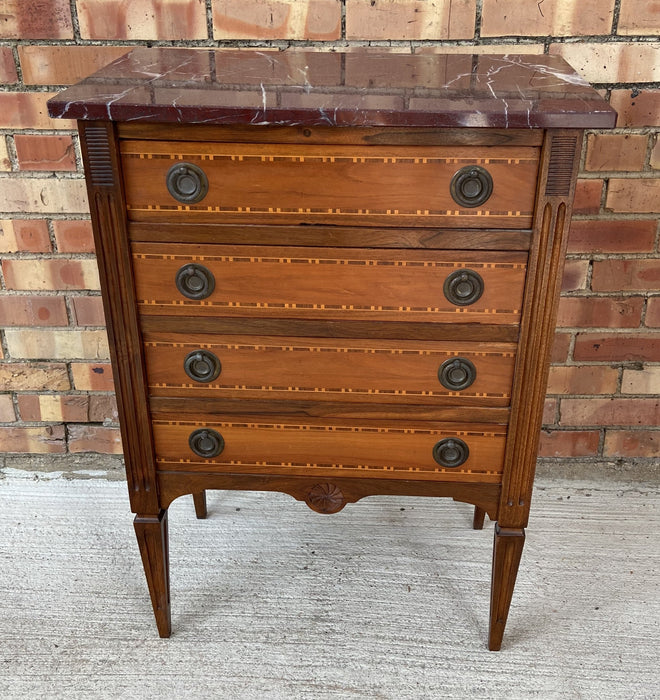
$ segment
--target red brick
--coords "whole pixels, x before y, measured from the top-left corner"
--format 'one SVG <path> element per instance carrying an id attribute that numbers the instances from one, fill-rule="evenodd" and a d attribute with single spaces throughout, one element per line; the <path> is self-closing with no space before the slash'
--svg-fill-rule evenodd
<path id="1" fill-rule="evenodd" d="M 365 40 L 413 40 L 468 39 L 474 36 L 476 9 L 476 0 L 453 0 L 441 3 L 432 3 L 415 0 L 396 1 L 386 0 L 348 0 L 346 6 L 346 33 L 348 39 Z"/>
<path id="2" fill-rule="evenodd" d="M 58 391 L 65 391 L 71 389 L 66 365 L 57 363 L 48 364 L 38 363 L 0 363 L 0 391 L 43 391 L 47 390 Z"/>
<path id="3" fill-rule="evenodd" d="M 546 397 L 544 404 L 543 417 L 542 419 L 543 425 L 551 425 L 555 423 L 557 414 L 558 402 L 557 398 L 550 397 Z"/>
<path id="4" fill-rule="evenodd" d="M 13 453 L 65 453 L 66 449 L 64 426 L 59 425 L 31 427 L 0 427 L 0 443 L 4 452 Z"/>
<path id="5" fill-rule="evenodd" d="M 100 426 L 87 424 L 77 425 L 73 424 L 68 426 L 68 445 L 70 453 L 93 452 L 107 454 L 122 454 L 122 446 L 119 428 Z"/>
<path id="6" fill-rule="evenodd" d="M 118 421 L 118 411 L 115 396 L 111 394 L 89 394 L 89 414 L 88 421 L 93 422 Z"/>
<path id="7" fill-rule="evenodd" d="M 46 101 L 56 93 L 34 92 L 30 93 L 20 92 L 5 92 L 0 94 L 0 128 L 7 129 L 74 129 L 77 123 L 72 120 L 52 120 L 48 115 Z"/>
<path id="8" fill-rule="evenodd" d="M 607 429 L 605 438 L 603 455 L 609 457 L 642 457 L 657 458 L 660 453 L 660 430 L 611 430 Z"/>
<path id="9" fill-rule="evenodd" d="M 99 289 L 98 268 L 95 260 L 77 260 L 52 258 L 28 260 L 24 259 L 6 260 L 1 263 L 7 289 L 45 290 L 68 289 Z"/>
<path id="10" fill-rule="evenodd" d="M 18 80 L 17 73 L 12 48 L 7 46 L 0 47 L 0 83 L 5 84 L 15 84 Z"/>
<path id="11" fill-rule="evenodd" d="M 584 431 L 565 431 L 559 430 L 551 431 L 543 430 L 540 435 L 539 456 L 544 457 L 577 457 L 596 456 L 598 453 L 600 435 L 598 430 Z"/>
<path id="12" fill-rule="evenodd" d="M 18 406 L 22 421 L 39 422 L 79 422 L 89 420 L 89 403 L 87 395 L 81 395 L 29 394 L 19 394 L 18 399 Z"/>
<path id="13" fill-rule="evenodd" d="M 618 112 L 617 126 L 622 127 L 630 126 L 634 127 L 655 126 L 660 126 L 660 89 L 629 89 L 613 89 L 610 100 L 610 104 Z"/>
<path id="14" fill-rule="evenodd" d="M 656 134 L 656 139 L 655 143 L 651 152 L 649 163 L 652 168 L 657 170 L 660 169 L 660 141 Z"/>
<path id="15" fill-rule="evenodd" d="M 41 219 L 17 219 L 0 221 L 0 253 L 17 252 L 51 252 L 51 246 L 47 222 Z"/>
<path id="16" fill-rule="evenodd" d="M 660 3 L 656 0 L 621 0 L 620 14 L 617 31 L 618 34 L 629 35 L 655 35 L 660 34 Z"/>
<path id="17" fill-rule="evenodd" d="M 651 252 L 654 248 L 657 222 L 653 220 L 593 220 L 574 220 L 571 224 L 568 246 L 568 253 L 600 253 Z"/>
<path id="18" fill-rule="evenodd" d="M 53 225 L 57 248 L 59 253 L 95 253 L 91 222 L 84 220 L 54 220 Z"/>
<path id="19" fill-rule="evenodd" d="M 9 394 L 0 394 L 0 422 L 3 423 L 15 422 L 16 418 L 15 411 L 11 395 Z"/>
<path id="20" fill-rule="evenodd" d="M 618 370 L 609 366 L 593 365 L 583 366 L 551 366 L 547 394 L 568 395 L 587 395 L 612 394 L 616 392 L 618 379 Z"/>
<path id="21" fill-rule="evenodd" d="M 620 333 L 601 334 L 581 333 L 577 335 L 574 351 L 574 360 L 579 361 L 599 361 L 608 362 L 641 361 L 655 362 L 660 361 L 660 333 L 648 333 L 644 334 Z"/>
<path id="22" fill-rule="evenodd" d="M 536 2 L 516 2 L 496 0 L 483 0 L 482 23 L 481 36 L 487 37 L 516 35 L 521 36 L 568 36 L 609 34 L 612 27 L 614 0 L 582 0 L 578 2 L 542 3 Z"/>
<path id="23" fill-rule="evenodd" d="M 618 291 L 645 290 L 654 291 L 660 287 L 660 259 L 656 258 L 649 259 L 633 259 L 629 260 L 611 259 L 593 262 L 592 287 L 593 291 Z"/>
<path id="24" fill-rule="evenodd" d="M 341 35 L 341 4 L 335 0 L 266 0 L 262 2 L 244 2 L 244 0 L 213 0 L 213 33 L 215 39 L 288 39 L 326 41 L 338 39 Z"/>
<path id="25" fill-rule="evenodd" d="M 175 0 L 127 0 L 109 2 L 108 0 L 76 0 L 81 36 L 85 39 L 113 39 L 117 40 L 156 39 L 162 40 L 207 39 L 208 35 L 206 23 L 206 7 L 204 2 Z"/>
<path id="26" fill-rule="evenodd" d="M 591 214 L 598 213 L 600 210 L 603 184 L 603 180 L 597 179 L 578 179 L 576 186 L 575 197 L 573 207 L 573 214 Z"/>
<path id="27" fill-rule="evenodd" d="M 61 46 L 23 45 L 18 50 L 25 85 L 69 85 L 79 81 L 125 54 L 132 48 L 128 46 L 90 46 L 68 45 Z"/>
<path id="28" fill-rule="evenodd" d="M 644 297 L 562 297 L 560 301 L 557 326 L 565 327 L 635 328 L 640 326 Z"/>
<path id="29" fill-rule="evenodd" d="M 656 213 L 660 211 L 660 179 L 655 178 L 621 179 L 612 178 L 609 182 L 605 207 L 613 211 L 622 212 Z"/>
<path id="30" fill-rule="evenodd" d="M 586 171 L 639 171 L 643 169 L 645 163 L 648 137 L 646 135 L 632 134 L 589 134 L 587 138 L 587 152 L 585 164 Z"/>
<path id="31" fill-rule="evenodd" d="M 14 138 L 20 170 L 76 171 L 76 164 L 74 148 L 72 138 L 68 136 L 26 135 L 17 134 Z"/>
<path id="32" fill-rule="evenodd" d="M 650 365 L 639 365 L 628 368 L 624 368 L 621 384 L 621 393 L 624 394 L 660 395 L 660 366 Z"/>
<path id="33" fill-rule="evenodd" d="M 73 297 L 72 299 L 76 321 L 76 325 L 81 326 L 105 326 L 105 321 L 101 297 Z"/>
<path id="34" fill-rule="evenodd" d="M 75 362 L 71 364 L 71 368 L 75 389 L 83 391 L 114 391 L 114 386 L 112 374 L 112 369 L 110 363 L 85 363 Z"/>
<path id="35" fill-rule="evenodd" d="M 73 212 L 81 214 L 89 211 L 85 181 L 81 178 L 69 178 L 55 179 L 52 174 L 48 176 L 4 178 L 2 192 L 5 211 L 42 214 L 69 214 Z"/>
<path id="36" fill-rule="evenodd" d="M 589 260 L 567 260 L 565 264 L 562 280 L 562 291 L 565 292 L 583 290 L 587 288 L 587 279 L 589 267 Z"/>
<path id="37" fill-rule="evenodd" d="M 556 363 L 561 363 L 567 360 L 570 347 L 571 335 L 567 333 L 555 333 L 551 355 L 551 362 Z"/>
<path id="38" fill-rule="evenodd" d="M 73 30 L 69 0 L 4 0 L 1 5 L 2 13 L 0 17 L 0 38 L 11 39 L 62 39 L 73 38 Z"/>
<path id="39" fill-rule="evenodd" d="M 650 298 L 649 297 L 645 321 L 645 325 L 649 327 L 660 327 L 660 297 L 655 296 Z"/>
<path id="40" fill-rule="evenodd" d="M 0 296 L 0 326 L 68 326 L 68 320 L 64 298 L 59 296 L 13 295 Z"/>
<path id="41" fill-rule="evenodd" d="M 560 425 L 590 426 L 622 426 L 645 425 L 654 426 L 660 424 L 660 399 L 618 398 L 582 398 L 580 399 L 562 399 Z"/>

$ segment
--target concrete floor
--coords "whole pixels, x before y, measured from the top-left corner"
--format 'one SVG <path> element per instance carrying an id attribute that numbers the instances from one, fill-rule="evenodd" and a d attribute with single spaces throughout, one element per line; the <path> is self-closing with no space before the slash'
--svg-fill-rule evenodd
<path id="1" fill-rule="evenodd" d="M 128 510 L 125 484 L 98 480 L 49 480 L 9 470 L 0 481 L 0 698 L 213 698 L 254 700 L 264 698 L 529 698 L 660 699 L 660 511 L 659 486 L 542 479 L 538 481 L 526 546 L 502 652 L 486 651 L 492 524 L 483 532 L 471 531 L 471 507 L 446 500 L 378 497 L 367 499 L 334 516 L 320 516 L 283 494 L 210 492 L 208 521 L 196 521 L 190 497 L 177 500 L 170 510 L 173 637 L 164 641 L 157 637 Z"/>

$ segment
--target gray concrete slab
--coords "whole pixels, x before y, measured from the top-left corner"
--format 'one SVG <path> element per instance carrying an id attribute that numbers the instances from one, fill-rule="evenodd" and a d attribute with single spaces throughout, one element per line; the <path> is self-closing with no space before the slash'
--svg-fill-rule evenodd
<path id="1" fill-rule="evenodd" d="M 486 651 L 492 524 L 483 532 L 471 531 L 471 507 L 446 500 L 374 497 L 348 507 L 336 516 L 320 516 L 283 494 L 210 492 L 208 521 L 196 521 L 190 497 L 177 500 L 170 509 L 173 636 L 167 641 L 157 637 L 134 536 L 123 483 L 100 480 L 67 481 L 7 470 L 0 482 L 0 698 L 249 698 L 570 698 L 660 698 L 660 503 L 657 486 L 542 479 L 538 484 L 525 552 L 502 652 Z"/>

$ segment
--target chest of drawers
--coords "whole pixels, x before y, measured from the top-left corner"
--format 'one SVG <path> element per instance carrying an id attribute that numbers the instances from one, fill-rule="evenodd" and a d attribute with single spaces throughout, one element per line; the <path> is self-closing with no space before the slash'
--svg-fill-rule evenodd
<path id="1" fill-rule="evenodd" d="M 481 529 L 486 513 L 495 521 L 489 648 L 499 650 L 524 542 L 566 237 L 584 128 L 613 126 L 614 115 L 606 103 L 556 56 L 506 57 L 139 49 L 50 101 L 51 115 L 78 119 L 112 352 L 131 505 L 159 633 L 168 637 L 171 631 L 167 547 L 167 508 L 176 497 L 193 494 L 198 517 L 204 517 L 206 489 L 282 490 L 327 515 L 372 494 L 444 496 L 475 505 L 474 528 Z"/>

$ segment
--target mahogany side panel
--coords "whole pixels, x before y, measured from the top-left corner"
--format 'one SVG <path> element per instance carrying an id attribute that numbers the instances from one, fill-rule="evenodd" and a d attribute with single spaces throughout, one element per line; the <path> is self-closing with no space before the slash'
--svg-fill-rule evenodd
<path id="1" fill-rule="evenodd" d="M 147 388 L 132 271 L 132 264 L 126 226 L 125 209 L 125 196 L 122 182 L 117 140 L 112 123 L 82 121 L 78 124 L 87 179 L 87 186 L 112 361 L 131 507 L 134 512 L 155 513 L 159 511 L 151 426 L 148 407 Z"/>
<path id="2" fill-rule="evenodd" d="M 504 528 L 521 528 L 527 525 L 542 419 L 543 407 L 549 372 L 551 347 L 553 339 L 573 199 L 582 143 L 582 132 L 573 130 L 553 130 L 547 132 L 542 154 L 541 173 L 538 184 L 537 205 L 535 216 L 535 235 L 528 265 L 528 274 L 521 317 L 521 333 L 512 394 L 512 411 L 506 452 L 499 525 Z"/>

